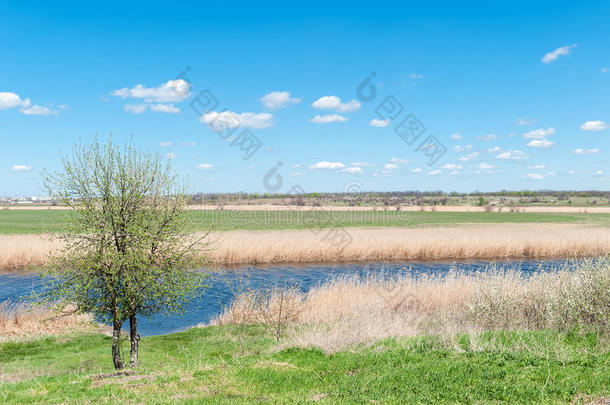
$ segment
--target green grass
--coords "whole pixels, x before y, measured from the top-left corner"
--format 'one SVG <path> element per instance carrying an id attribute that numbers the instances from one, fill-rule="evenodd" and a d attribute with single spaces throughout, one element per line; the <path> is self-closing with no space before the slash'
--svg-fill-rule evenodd
<path id="1" fill-rule="evenodd" d="M 238 344 L 226 328 L 208 327 L 171 335 L 142 338 L 140 363 L 135 375 L 96 379 L 95 375 L 111 372 L 110 339 L 99 334 L 45 339 L 26 343 L 6 343 L 0 345 L 0 398 L 6 403 L 122 402 L 175 403 L 304 403 L 316 398 L 323 403 L 569 403 L 580 398 L 592 399 L 610 396 L 610 356 L 605 343 L 596 334 L 550 332 L 503 332 L 484 335 L 483 341 L 494 339 L 496 349 L 477 351 L 448 349 L 433 338 L 423 338 L 381 342 L 375 347 L 327 355 L 316 349 L 292 349 L 275 350 L 273 341 L 258 327 L 249 327 L 246 356 L 239 355 Z M 524 342 L 537 350 L 524 350 Z M 465 348 L 468 336 L 460 340 Z"/>
<path id="2" fill-rule="evenodd" d="M 250 230 L 293 229 L 302 229 L 322 227 L 353 226 L 421 226 L 454 225 L 470 223 L 589 223 L 610 226 L 610 214 L 566 213 L 468 212 L 407 212 L 385 211 L 337 211 L 331 212 L 309 211 L 238 211 L 219 210 L 215 211 L 189 211 L 189 217 L 194 231 L 246 229 Z M 42 210 L 38 211 L 0 210 L 0 234 L 59 232 L 65 230 L 65 219 L 69 213 L 64 211 Z"/>

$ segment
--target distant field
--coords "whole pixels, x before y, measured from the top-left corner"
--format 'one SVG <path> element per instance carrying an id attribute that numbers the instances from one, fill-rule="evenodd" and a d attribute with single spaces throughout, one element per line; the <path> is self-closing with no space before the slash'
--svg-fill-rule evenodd
<path id="1" fill-rule="evenodd" d="M 408 227 L 423 226 L 496 223 L 570 223 L 593 224 L 603 226 L 610 226 L 610 214 L 586 213 L 546 213 L 524 212 L 419 212 L 375 211 L 256 211 L 220 210 L 206 211 L 194 210 L 188 212 L 194 232 L 213 230 L 219 231 L 236 230 L 268 230 L 371 226 Z M 51 210 L 0 210 L 0 234 L 55 233 L 65 231 L 66 217 L 70 212 Z"/>

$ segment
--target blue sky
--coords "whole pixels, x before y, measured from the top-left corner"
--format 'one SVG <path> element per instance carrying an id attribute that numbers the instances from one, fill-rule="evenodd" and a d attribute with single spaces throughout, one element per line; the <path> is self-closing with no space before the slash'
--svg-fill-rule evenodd
<path id="1" fill-rule="evenodd" d="M 40 195 L 40 170 L 58 168 L 60 153 L 70 151 L 75 142 L 90 140 L 96 133 L 104 140 L 110 133 L 120 142 L 133 137 L 136 144 L 169 157 L 178 173 L 189 177 L 193 191 L 287 192 L 295 185 L 306 191 L 338 191 L 353 188 L 369 191 L 411 190 L 482 191 L 505 189 L 610 189 L 610 27 L 610 3 L 604 1 L 570 2 L 564 1 L 343 3 L 309 2 L 303 6 L 280 3 L 183 3 L 126 2 L 87 6 L 80 2 L 14 2 L 0 3 L 0 195 Z M 409 145 L 394 130 L 410 113 L 426 128 L 424 133 Z M 246 129 L 262 144 L 246 161 L 236 139 Z M 216 108 L 198 115 L 190 105 L 207 89 L 219 103 Z M 372 73 L 376 96 L 371 102 L 359 96 L 357 87 Z M 231 122 L 236 116 L 240 125 L 226 140 L 213 131 L 214 125 Z M 378 107 L 390 96 L 404 108 L 393 120 Z M 430 134 L 440 143 L 433 165 L 426 153 Z"/>

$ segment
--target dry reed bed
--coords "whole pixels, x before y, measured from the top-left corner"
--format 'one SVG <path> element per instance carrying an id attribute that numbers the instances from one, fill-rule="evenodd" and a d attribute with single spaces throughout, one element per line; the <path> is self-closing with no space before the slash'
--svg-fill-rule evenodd
<path id="1" fill-rule="evenodd" d="M 65 313 L 58 313 L 50 309 L 25 305 L 10 306 L 6 303 L 0 303 L 0 342 L 19 340 L 25 340 L 45 336 L 60 335 L 72 332 L 92 331 L 99 329 L 99 325 L 94 324 L 92 315 L 86 314 L 76 314 L 70 311 L 69 307 Z"/>
<path id="2" fill-rule="evenodd" d="M 604 258 L 598 260 L 584 260 L 574 272 L 563 269 L 547 273 L 541 272 L 528 277 L 510 270 L 504 270 L 493 267 L 477 274 L 462 274 L 453 272 L 445 276 L 431 276 L 415 278 L 408 274 L 389 279 L 378 276 L 366 277 L 344 277 L 302 293 L 294 289 L 275 289 L 270 296 L 250 290 L 240 294 L 212 324 L 264 323 L 284 315 L 289 336 L 283 346 L 316 346 L 329 353 L 352 348 L 362 344 L 371 344 L 384 339 L 426 335 L 435 335 L 453 343 L 457 334 L 468 333 L 472 336 L 491 330 L 516 330 L 565 329 L 579 327 L 597 331 L 606 337 L 610 335 L 610 259 Z"/>
<path id="3" fill-rule="evenodd" d="M 209 259 L 213 264 L 228 265 L 276 263 L 417 260 L 442 259 L 524 258 L 565 257 L 589 257 L 607 254 L 610 250 L 610 228 L 569 224 L 482 224 L 447 227 L 409 228 L 351 228 L 314 230 L 235 231 L 217 232 L 209 236 Z M 0 270 L 8 271 L 44 264 L 52 252 L 61 248 L 61 242 L 48 235 L 0 235 Z"/>

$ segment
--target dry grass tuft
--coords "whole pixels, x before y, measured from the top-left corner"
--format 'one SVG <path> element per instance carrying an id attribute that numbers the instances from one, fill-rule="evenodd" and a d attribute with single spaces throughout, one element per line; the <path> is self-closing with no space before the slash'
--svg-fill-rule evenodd
<path id="1" fill-rule="evenodd" d="M 453 272 L 445 276 L 426 276 L 417 278 L 407 275 L 388 280 L 381 277 L 342 277 L 292 298 L 291 305 L 301 305 L 292 311 L 295 315 L 289 322 L 287 345 L 319 347 L 329 353 L 385 339 L 423 335 L 434 335 L 450 339 L 461 333 L 477 334 L 489 330 L 519 330 L 564 329 L 579 327 L 596 330 L 606 335 L 610 334 L 610 258 L 595 260 L 584 260 L 575 271 L 564 269 L 525 277 L 521 274 L 492 267 L 478 274 L 462 274 Z M 263 315 L 255 305 L 244 306 L 252 302 L 251 291 L 249 297 L 238 297 L 226 311 L 212 323 L 229 324 L 236 322 L 232 315 L 237 314 L 253 323 L 262 323 L 268 315 Z M 266 308 L 279 308 L 276 298 L 274 303 Z"/>
<path id="2" fill-rule="evenodd" d="M 33 307 L 26 305 L 9 306 L 7 302 L 0 303 L 0 342 L 19 340 L 27 340 L 38 337 L 64 334 L 76 331 L 92 331 L 98 329 L 99 325 L 94 324 L 92 315 L 86 314 L 75 314 L 72 308 L 67 308 L 65 313 L 57 313 L 47 308 Z"/>

